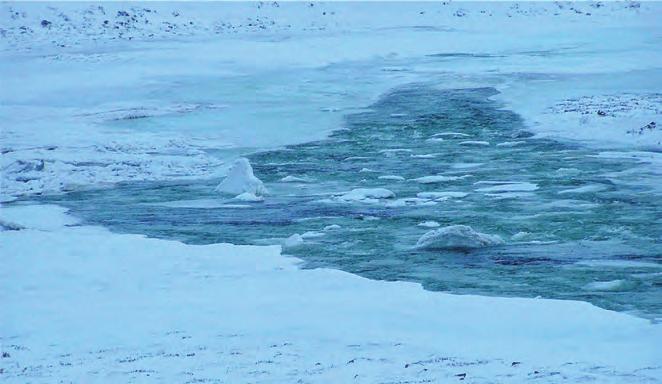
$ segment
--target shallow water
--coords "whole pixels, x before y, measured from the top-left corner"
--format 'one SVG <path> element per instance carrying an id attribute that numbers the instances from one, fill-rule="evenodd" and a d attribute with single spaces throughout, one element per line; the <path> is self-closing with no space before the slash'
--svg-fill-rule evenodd
<path id="1" fill-rule="evenodd" d="M 375 279 L 417 281 L 427 289 L 466 294 L 552 298 L 584 300 L 609 309 L 633 312 L 652 319 L 662 316 L 662 206 L 659 194 L 647 187 L 634 159 L 596 157 L 599 152 L 579 146 L 531 138 L 518 116 L 487 99 L 496 92 L 490 88 L 455 90 L 439 90 L 419 83 L 392 90 L 366 111 L 345 116 L 344 128 L 336 131 L 327 139 L 249 155 L 255 173 L 271 191 L 264 202 L 240 202 L 213 192 L 218 180 L 183 183 L 133 183 L 102 190 L 77 192 L 45 199 L 67 206 L 89 223 L 101 224 L 119 232 L 139 233 L 197 244 L 228 242 L 239 244 L 274 244 L 295 233 L 306 234 L 304 244 L 284 251 L 303 259 L 307 268 L 333 267 Z M 413 248 L 420 236 L 432 229 L 417 224 L 434 220 L 442 226 L 465 223 L 480 232 L 502 236 L 506 245 L 470 251 L 426 250 Z M 392 190 L 397 198 L 365 201 L 344 201 L 338 197 L 353 188 L 380 188 Z M 420 192 L 466 192 L 466 197 L 412 199 Z M 435 183 L 421 183 L 414 179 L 429 176 L 445 176 Z M 306 182 L 282 182 L 287 175 L 302 178 Z M 403 181 L 379 176 L 401 176 Z M 323 230 L 333 223 L 341 228 Z"/>

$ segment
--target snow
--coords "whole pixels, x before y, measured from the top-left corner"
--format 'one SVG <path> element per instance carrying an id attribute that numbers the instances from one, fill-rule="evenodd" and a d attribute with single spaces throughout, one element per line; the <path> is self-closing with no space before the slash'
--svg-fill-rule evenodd
<path id="1" fill-rule="evenodd" d="M 478 232 L 469 226 L 463 225 L 453 225 L 430 231 L 421 236 L 415 245 L 419 248 L 432 249 L 467 249 L 480 248 L 502 244 L 503 240 L 499 236 L 486 234 Z"/>
<path id="2" fill-rule="evenodd" d="M 0 336 L 3 340 L 3 382 L 10 383 L 90 380 L 102 382 L 114 381 L 169 382 L 184 380 L 208 381 L 220 377 L 231 382 L 304 382 L 458 381 L 456 375 L 466 373 L 467 382 L 487 383 L 506 376 L 508 382 L 553 381 L 560 377 L 569 382 L 588 380 L 601 383 L 652 382 L 662 379 L 659 363 L 662 326 L 624 314 L 604 310 L 583 302 L 533 299 L 460 296 L 423 290 L 418 284 L 370 280 L 332 269 L 298 269 L 299 260 L 281 256 L 278 246 L 190 245 L 136 235 L 114 234 L 100 227 L 66 226 L 72 219 L 54 206 L 0 207 L 0 218 L 16 218 L 25 230 L 0 232 L 0 251 L 4 268 L 0 269 L 0 288 L 5 316 L 0 317 Z M 31 215 L 36 210 L 49 229 L 33 229 Z"/>
<path id="3" fill-rule="evenodd" d="M 80 2 L 54 4 L 18 2 L 3 4 L 0 11 L 3 90 L 0 112 L 3 116 L 0 202 L 23 196 L 66 191 L 127 181 L 215 178 L 223 175 L 223 166 L 253 150 L 320 139 L 341 124 L 342 114 L 324 112 L 367 106 L 384 92 L 400 84 L 421 81 L 439 82 L 449 88 L 492 85 L 502 93 L 492 97 L 521 115 L 534 134 L 648 151 L 660 149 L 659 66 L 661 52 L 650 38 L 658 32 L 659 3 L 529 3 L 411 4 L 394 2 L 385 4 L 303 3 L 190 3 L 184 7 L 176 3 L 131 4 L 114 2 L 101 5 Z M 338 79 L 324 80 L 309 69 L 346 65 L 350 69 L 355 62 L 398 71 L 384 71 L 379 81 L 351 82 L 337 89 Z M 198 120 L 185 129 L 108 129 L 110 123 L 176 120 L 210 112 L 218 116 L 211 126 L 200 129 Z M 214 88 L 215 99 L 207 97 L 207 89 L 197 87 L 195 96 L 183 84 L 196 77 Z M 411 60 L 425 56 L 442 59 L 436 67 L 421 67 Z M 467 137 L 461 132 L 439 132 L 435 137 Z M 644 128 L 652 122 L 657 122 L 657 129 Z"/>
<path id="4" fill-rule="evenodd" d="M 532 134 L 602 148 L 601 158 L 637 160 L 648 167 L 651 187 L 659 189 L 662 138 L 660 102 L 662 52 L 658 46 L 660 4 L 655 2 L 421 3 L 169 3 L 10 3 L 0 5 L 0 70 L 3 74 L 0 96 L 0 202 L 43 194 L 109 186 L 117 182 L 215 179 L 225 176 L 226 167 L 240 157 L 260 150 L 323 139 L 342 124 L 342 112 L 360 110 L 397 85 L 423 81 L 449 88 L 494 86 L 500 93 L 491 98 L 520 115 Z M 1 206 L 0 237 L 0 295 L 5 316 L 0 317 L 3 358 L 0 374 L 5 382 L 171 382 L 224 380 L 230 382 L 416 382 L 458 380 L 457 374 L 467 373 L 466 382 L 590 381 L 607 383 L 660 381 L 661 326 L 579 302 L 458 296 L 423 291 L 418 285 L 401 282 L 376 282 L 328 269 L 298 270 L 298 260 L 281 256 L 278 247 L 247 247 L 222 244 L 195 246 L 132 235 L 113 234 L 101 228 L 82 226 L 59 207 L 30 205 Z M 238 188 L 229 194 L 260 198 L 266 191 L 249 167 L 222 182 Z M 172 201 L 158 204 L 175 207 L 243 209 L 252 205 L 223 203 L 211 199 Z M 473 243 L 493 236 L 472 231 L 457 241 Z M 470 136 L 460 132 L 441 132 L 432 136 L 457 141 Z M 560 191 L 569 194 L 596 192 L 599 186 L 591 185 Z M 527 198 L 526 192 L 491 193 L 496 198 Z M 510 141 L 496 144 L 505 148 L 525 144 L 516 132 Z M 439 175 L 414 179 L 422 183 L 450 181 Z M 363 68 L 381 68 L 379 78 L 364 76 Z M 627 268 L 659 268 L 598 259 Z M 295 234 L 284 242 L 297 247 L 304 238 Z M 365 203 L 382 199 L 351 191 Z M 325 75 L 332 68 L 342 68 L 342 78 Z M 593 289 L 619 284 L 608 281 L 593 283 Z M 395 204 L 426 203 L 422 200 L 398 199 Z M 590 207 L 567 199 L 559 204 Z M 364 156 L 350 156 L 345 161 L 370 160 Z"/>
<path id="5" fill-rule="evenodd" d="M 266 194 L 267 190 L 263 183 L 253 174 L 253 170 L 248 159 L 244 158 L 238 158 L 229 171 L 225 179 L 216 187 L 215 191 L 221 193 L 242 195 L 247 192 L 249 195 L 243 195 L 245 197 L 251 195 L 258 196 Z"/>

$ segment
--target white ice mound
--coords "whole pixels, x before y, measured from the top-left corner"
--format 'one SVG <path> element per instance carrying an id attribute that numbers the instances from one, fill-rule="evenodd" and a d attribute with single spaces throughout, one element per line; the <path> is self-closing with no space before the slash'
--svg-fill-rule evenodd
<path id="1" fill-rule="evenodd" d="M 267 190 L 261 180 L 260 180 L 253 174 L 253 170 L 247 158 L 238 158 L 229 171 L 225 179 L 216 187 L 215 191 L 217 192 L 238 195 L 248 192 L 254 195 L 259 196 L 267 194 Z"/>
<path id="2" fill-rule="evenodd" d="M 486 234 L 478 232 L 469 226 L 463 225 L 453 225 L 430 231 L 421 236 L 416 244 L 417 248 L 434 249 L 466 249 L 479 248 L 502 244 L 503 240 L 499 236 Z"/>
<path id="3" fill-rule="evenodd" d="M 354 189 L 340 196 L 340 200 L 351 201 L 357 201 L 369 199 L 383 199 L 392 198 L 396 195 L 391 191 L 387 189 L 383 188 L 357 188 L 359 189 Z"/>

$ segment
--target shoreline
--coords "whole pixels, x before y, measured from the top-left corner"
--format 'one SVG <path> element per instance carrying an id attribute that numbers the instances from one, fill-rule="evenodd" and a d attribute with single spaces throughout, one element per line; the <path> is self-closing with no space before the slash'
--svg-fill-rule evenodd
<path id="1" fill-rule="evenodd" d="M 662 367 L 655 364 L 661 350 L 657 342 L 662 335 L 662 325 L 581 302 L 538 299 L 500 298 L 430 292 L 413 283 L 374 281 L 331 269 L 300 270 L 296 259 L 282 255 L 279 246 L 187 245 L 174 241 L 151 239 L 143 236 L 114 234 L 100 227 L 81 226 L 61 208 L 54 206 L 3 207 L 3 219 L 20 226 L 21 230 L 0 232 L 6 267 L 3 278 L 6 311 L 17 315 L 3 319 L 3 347 L 11 356 L 3 361 L 5 377 L 10 380 L 87 377 L 151 380 L 182 377 L 183 370 L 195 377 L 252 378 L 263 383 L 298 378 L 317 382 L 359 375 L 360 381 L 454 377 L 464 372 L 472 382 L 491 382 L 498 378 L 515 380 L 594 377 L 602 382 L 620 382 L 619 375 L 627 375 L 632 381 L 662 380 Z"/>

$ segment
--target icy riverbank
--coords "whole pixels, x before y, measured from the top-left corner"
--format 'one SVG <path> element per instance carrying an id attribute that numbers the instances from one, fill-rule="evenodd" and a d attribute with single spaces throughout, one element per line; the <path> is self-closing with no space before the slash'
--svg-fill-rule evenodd
<path id="1" fill-rule="evenodd" d="M 493 86 L 503 92 L 498 98 L 524 117 L 534 131 L 554 137 L 576 139 L 613 147 L 660 150 L 660 55 L 655 36 L 659 35 L 659 3 L 393 3 L 273 3 L 148 3 L 144 4 L 30 3 L 2 3 L 0 64 L 4 80 L 0 96 L 2 168 L 0 199 L 8 201 L 20 196 L 67 191 L 125 181 L 220 177 L 234 158 L 252 151 L 321 138 L 342 125 L 341 113 L 369 105 L 382 93 L 400 84 L 424 81 L 446 87 Z"/>
<path id="2" fill-rule="evenodd" d="M 662 379 L 660 363 L 662 327 L 639 318 L 600 309 L 583 302 L 458 296 L 424 291 L 417 284 L 370 281 L 347 273 L 328 269 L 298 270 L 296 259 L 281 256 L 279 247 L 254 247 L 223 244 L 196 246 L 132 235 L 117 235 L 99 227 L 80 226 L 60 208 L 52 206 L 14 206 L 0 209 L 2 221 L 24 229 L 0 232 L 0 252 L 3 256 L 0 283 L 4 315 L 0 320 L 3 380 L 8 383 L 68 380 L 139 382 L 319 382 L 428 382 L 457 381 L 466 375 L 465 382 L 572 382 L 595 381 L 602 383 L 657 382 Z"/>

